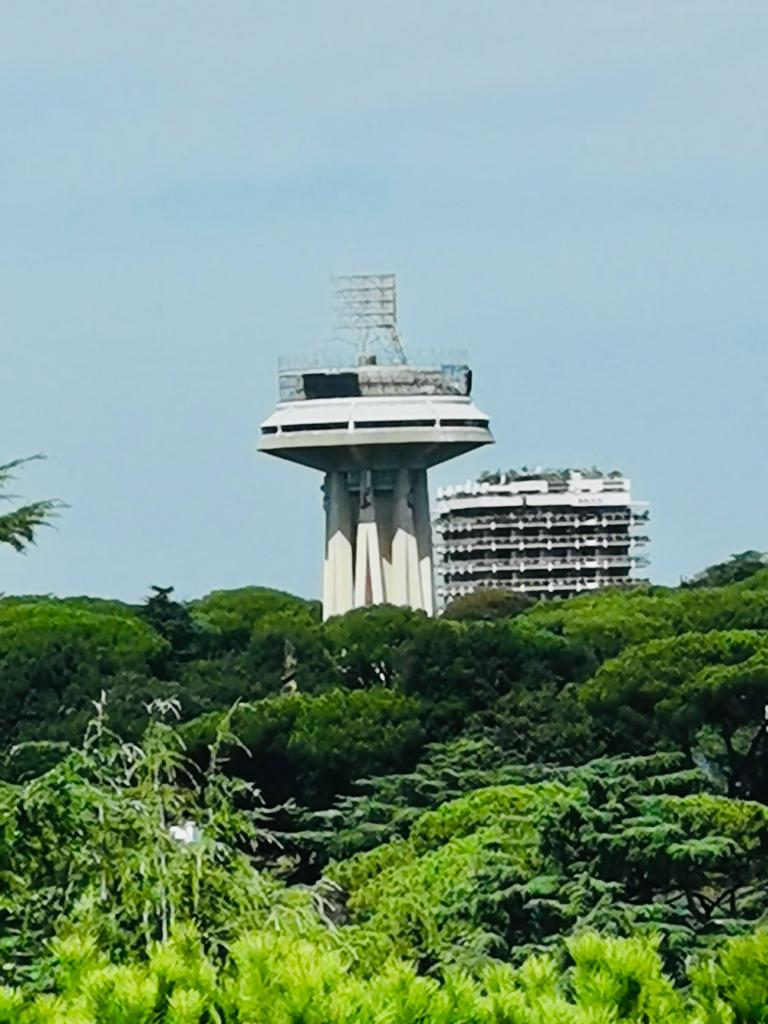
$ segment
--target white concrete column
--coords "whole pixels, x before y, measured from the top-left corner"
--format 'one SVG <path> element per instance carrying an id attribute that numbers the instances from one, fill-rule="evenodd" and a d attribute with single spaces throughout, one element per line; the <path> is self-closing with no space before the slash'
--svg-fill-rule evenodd
<path id="1" fill-rule="evenodd" d="M 351 497 L 347 489 L 345 473 L 337 472 L 328 472 L 325 478 L 326 532 L 326 547 L 323 586 L 323 614 L 324 620 L 335 614 L 342 614 L 353 607 L 354 589 L 352 533 L 352 516 Z"/>
<path id="2" fill-rule="evenodd" d="M 393 519 L 394 538 L 392 548 L 393 582 L 390 600 L 394 603 L 424 610 L 429 614 L 433 614 L 432 549 L 426 471 L 400 469 L 397 474 L 395 487 Z"/>
<path id="3" fill-rule="evenodd" d="M 394 581 L 392 558 L 392 552 L 394 521 L 394 493 L 390 491 L 375 494 L 375 502 L 379 544 L 381 558 L 384 601 L 391 604 Z"/>
<path id="4" fill-rule="evenodd" d="M 410 495 L 410 475 L 407 469 L 399 469 L 395 481 L 393 507 L 393 525 L 391 591 L 387 599 L 392 603 L 398 605 L 410 605 L 409 570 L 409 559 L 411 555 L 409 540 L 413 535 L 413 519 Z"/>
<path id="5" fill-rule="evenodd" d="M 429 508 L 429 500 L 426 470 L 422 469 L 413 472 L 412 499 L 415 541 L 417 553 L 421 595 L 420 607 L 429 615 L 434 614 L 434 584 L 431 522 Z"/>
<path id="6" fill-rule="evenodd" d="M 371 472 L 366 471 L 361 474 L 359 515 L 357 529 L 355 559 L 354 608 L 384 602 L 384 595 L 382 562 Z"/>

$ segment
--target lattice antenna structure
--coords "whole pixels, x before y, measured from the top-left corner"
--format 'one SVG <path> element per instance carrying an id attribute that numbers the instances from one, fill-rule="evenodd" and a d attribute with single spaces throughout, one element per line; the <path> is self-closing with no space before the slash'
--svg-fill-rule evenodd
<path id="1" fill-rule="evenodd" d="M 357 348 L 360 363 L 367 362 L 377 346 L 395 363 L 407 363 L 407 358 L 403 342 L 398 330 L 396 312 L 396 280 L 394 274 L 376 275 L 345 275 L 335 276 L 331 279 L 334 295 L 335 329 Z"/>

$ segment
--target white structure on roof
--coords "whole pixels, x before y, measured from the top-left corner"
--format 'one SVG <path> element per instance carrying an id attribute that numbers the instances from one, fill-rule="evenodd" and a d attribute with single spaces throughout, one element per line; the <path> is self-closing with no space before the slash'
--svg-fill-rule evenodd
<path id="1" fill-rule="evenodd" d="M 526 592 L 536 597 L 561 596 L 634 582 L 636 569 L 648 563 L 636 550 L 649 539 L 639 531 L 649 518 L 647 503 L 632 500 L 630 481 L 619 473 L 602 474 L 598 471 L 562 470 L 495 474 L 474 482 L 438 490 L 435 520 L 438 600 L 441 605 L 484 586 Z"/>
<path id="2" fill-rule="evenodd" d="M 492 441 L 487 418 L 470 399 L 471 372 L 464 364 L 433 359 L 418 367 L 401 361 L 403 349 L 394 321 L 394 277 L 343 278 L 343 314 L 366 334 L 355 366 L 280 368 L 280 401 L 275 412 L 262 424 L 259 450 L 324 472 L 326 535 L 323 586 L 324 618 L 361 606 L 386 602 L 434 612 L 432 545 L 426 470 L 434 465 Z M 377 282 L 382 282 L 380 309 L 377 314 Z M 385 333 L 376 355 L 377 329 Z M 351 294 L 357 286 L 361 296 Z"/>

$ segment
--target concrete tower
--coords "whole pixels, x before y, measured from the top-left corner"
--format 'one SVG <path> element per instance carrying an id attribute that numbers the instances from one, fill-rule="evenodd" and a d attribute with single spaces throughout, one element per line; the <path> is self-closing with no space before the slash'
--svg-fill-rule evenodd
<path id="1" fill-rule="evenodd" d="M 338 330 L 352 332 L 358 347 L 354 359 L 313 367 L 299 363 L 279 371 L 280 400 L 276 410 L 262 425 L 259 450 L 324 472 L 326 532 L 323 584 L 323 613 L 325 618 L 362 606 L 385 602 L 421 609 L 430 614 L 434 611 L 432 544 L 426 471 L 429 467 L 493 441 L 487 418 L 470 400 L 471 372 L 463 362 L 434 359 L 408 363 L 396 326 L 394 275 L 336 278 Z"/>

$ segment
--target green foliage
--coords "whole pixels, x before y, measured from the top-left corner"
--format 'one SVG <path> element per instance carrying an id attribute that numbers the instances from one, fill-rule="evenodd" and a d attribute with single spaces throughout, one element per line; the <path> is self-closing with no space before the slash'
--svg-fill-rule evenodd
<path id="1" fill-rule="evenodd" d="M 363 691 L 332 690 L 315 696 L 298 693 L 281 695 L 238 706 L 231 717 L 232 730 L 238 739 L 224 747 L 229 769 L 234 775 L 256 781 L 269 801 L 282 801 L 299 791 L 308 804 L 322 804 L 350 785 L 358 775 L 385 772 L 408 760 L 418 752 L 422 741 L 418 701 L 379 687 Z M 215 713 L 185 724 L 180 731 L 196 760 L 219 729 L 223 715 Z"/>
<path id="2" fill-rule="evenodd" d="M 759 573 L 764 573 L 768 564 L 768 553 L 752 550 L 731 555 L 726 561 L 712 565 L 695 575 L 689 580 L 683 582 L 682 586 L 692 588 L 724 586 L 747 579 Z"/>
<path id="3" fill-rule="evenodd" d="M 6 751 L 0 764 L 0 779 L 5 781 L 19 783 L 43 774 L 61 761 L 72 750 L 67 742 L 46 740 L 30 740 L 12 746 Z"/>
<path id="4" fill-rule="evenodd" d="M 152 629 L 134 617 L 94 611 L 54 601 L 26 605 L 0 604 L 0 741 L 7 745 L 22 740 L 53 739 L 78 741 L 92 709 L 91 702 L 105 686 L 105 680 L 122 671 L 146 674 L 166 655 L 167 645 Z"/>
<path id="5" fill-rule="evenodd" d="M 278 619 L 268 616 L 255 627 L 245 651 L 246 661 L 252 668 L 253 676 L 259 678 L 261 694 L 265 695 L 277 692 L 282 688 L 304 692 L 315 692 L 330 688 L 342 682 L 342 677 L 324 643 L 324 637 L 316 625 L 299 617 L 288 619 Z"/>
<path id="6" fill-rule="evenodd" d="M 602 752 L 604 745 L 593 720 L 580 697 L 577 684 L 564 685 L 556 679 L 518 686 L 500 697 L 488 707 L 476 710 L 467 721 L 467 733 L 486 737 L 511 754 L 520 763 L 581 763 Z"/>
<path id="7" fill-rule="evenodd" d="M 0 608 L 5 606 L 43 604 L 48 605 L 57 604 L 69 608 L 124 617 L 130 617 L 139 613 L 140 607 L 114 599 L 98 598 L 84 595 L 61 598 L 48 594 L 46 595 L 7 595 L 0 598 Z"/>
<path id="8" fill-rule="evenodd" d="M 426 724 L 432 737 L 439 738 L 460 731 L 470 712 L 493 707 L 501 697 L 549 685 L 558 690 L 571 680 L 583 678 L 593 666 L 590 656 L 580 645 L 540 627 L 524 617 L 511 621 L 457 623 L 430 619 L 397 650 L 398 681 L 404 692 L 415 694 L 424 700 L 430 709 Z"/>
<path id="9" fill-rule="evenodd" d="M 150 594 L 140 612 L 142 618 L 168 643 L 170 659 L 174 665 L 198 658 L 204 658 L 217 651 L 221 641 L 221 635 L 219 631 L 206 623 L 195 619 L 187 606 L 171 599 L 174 587 L 163 587 L 153 586 Z"/>
<path id="10" fill-rule="evenodd" d="M 44 945 L 55 933 L 68 934 L 72 929 L 122 956 L 148 951 L 155 940 L 167 938 L 174 926 L 192 922 L 202 929 L 209 949 L 219 950 L 236 929 L 249 920 L 254 927 L 268 919 L 276 901 L 301 912 L 306 902 L 299 891 L 284 898 L 275 879 L 257 869 L 256 854 L 273 840 L 263 825 L 260 796 L 246 783 L 221 774 L 219 760 L 221 747 L 228 737 L 229 720 L 223 719 L 210 747 L 203 772 L 187 758 L 179 734 L 160 718 L 152 718 L 140 746 L 124 743 L 108 729 L 101 706 L 83 745 L 43 775 L 21 785 L 0 787 L 0 876 L 3 881 L 0 911 L 4 971 L 12 977 L 46 980 L 49 966 Z M 186 829 L 186 840 L 173 836 L 172 827 Z M 156 707 L 157 714 L 173 713 L 173 704 Z"/>
<path id="11" fill-rule="evenodd" d="M 17 552 L 21 552 L 34 543 L 37 532 L 41 526 L 48 525 L 64 505 L 58 500 L 45 499 L 22 505 L 0 515 L 0 543 L 7 544 Z M 28 462 L 44 457 L 37 455 L 30 458 L 18 459 L 0 466 L 0 492 L 14 479 L 14 470 Z M 0 501 L 13 500 L 13 495 L 0 493 Z"/>
<path id="12" fill-rule="evenodd" d="M 391 605 L 380 605 L 367 608 L 354 610 L 342 616 L 333 617 L 325 623 L 323 631 L 326 645 L 337 665 L 345 684 L 350 687 L 362 687 L 393 684 L 396 673 L 396 659 L 399 649 L 430 623 L 424 613 Z"/>
<path id="13" fill-rule="evenodd" d="M 603 593 L 521 609 L 491 595 L 438 619 L 395 607 L 371 607 L 321 624 L 315 604 L 259 587 L 216 593 L 192 604 L 173 601 L 171 588 L 155 588 L 141 609 L 94 599 L 11 598 L 0 600 L 0 778 L 0 962 L 9 986 L 0 989 L 0 1022 L 287 1022 L 376 1021 L 601 1024 L 736 1024 L 768 1020 L 767 970 L 768 768 L 765 709 L 768 699 L 768 570 L 746 576 L 728 584 Z"/>
<path id="14" fill-rule="evenodd" d="M 612 743 L 622 749 L 643 749 L 663 738 L 691 751 L 702 728 L 710 727 L 721 737 L 730 793 L 768 798 L 768 790 L 765 706 L 768 702 L 768 632 L 735 631 L 692 633 L 630 647 L 619 656 L 604 663 L 592 679 L 583 685 L 582 696 L 588 707 L 603 717 L 612 735 Z"/>
<path id="15" fill-rule="evenodd" d="M 730 586 L 693 589 L 650 588 L 630 590 L 609 590 L 596 594 L 538 604 L 525 616 L 541 626 L 587 645 L 601 658 L 611 658 L 628 646 L 693 631 L 748 629 L 768 629 L 768 569 L 755 576 Z"/>
<path id="16" fill-rule="evenodd" d="M 693 966 L 690 972 L 694 990 L 694 1002 L 698 1004 L 703 1020 L 708 1022 L 735 1021 L 739 1024 L 764 1024 L 767 1014 L 766 1003 L 768 996 L 768 930 L 762 929 L 751 934 L 732 939 L 723 945 L 716 956 L 707 957 Z"/>
<path id="17" fill-rule="evenodd" d="M 392 947 L 383 951 L 416 959 L 424 969 L 448 961 L 471 965 L 488 953 L 505 953 L 505 914 L 496 897 L 497 891 L 524 880 L 541 869 L 535 818 L 542 808 L 568 792 L 560 784 L 542 783 L 528 786 L 499 786 L 475 791 L 418 817 L 407 840 L 399 839 L 331 866 L 327 875 L 347 893 L 346 910 L 371 938 L 389 939 Z"/>
<path id="18" fill-rule="evenodd" d="M 768 982 L 765 971 L 766 932 L 726 943 L 713 959 L 692 966 L 689 990 L 676 989 L 664 972 L 652 938 L 617 939 L 587 932 L 568 943 L 568 964 L 548 956 L 533 956 L 516 969 L 503 965 L 492 966 L 473 978 L 458 970 L 448 971 L 441 980 L 420 976 L 412 965 L 392 960 L 375 977 L 367 977 L 344 953 L 319 937 L 270 930 L 245 934 L 233 945 L 230 961 L 224 968 L 211 960 L 193 931 L 182 929 L 155 946 L 145 962 L 114 963 L 97 943 L 80 937 L 55 945 L 55 986 L 45 995 L 8 987 L 0 990 L 0 1021 L 28 1024 L 218 1024 L 231 1021 L 282 1024 L 457 1024 L 716 1024 L 763 1024 L 768 1002 Z"/>
<path id="19" fill-rule="evenodd" d="M 535 599 L 521 592 L 515 592 L 500 588 L 480 588 L 471 593 L 455 599 L 448 604 L 443 613 L 443 618 L 458 621 L 492 620 L 513 618 L 535 605 Z"/>
<path id="20" fill-rule="evenodd" d="M 255 626 L 268 618 L 294 621 L 309 625 L 320 620 L 320 607 L 318 602 L 304 600 L 279 590 L 256 586 L 230 590 L 215 591 L 201 599 L 191 602 L 190 611 L 198 622 L 219 631 L 226 646 L 231 649 L 242 649 L 247 643 Z"/>
<path id="21" fill-rule="evenodd" d="M 385 956 L 393 950 L 424 965 L 451 962 L 467 964 L 489 953 L 509 960 L 556 943 L 588 925 L 623 934 L 652 929 L 662 937 L 665 961 L 679 973 L 690 950 L 704 948 L 724 934 L 747 931 L 768 912 L 768 896 L 760 882 L 768 869 L 768 810 L 759 804 L 733 800 L 702 791 L 707 781 L 701 773 L 680 768 L 680 755 L 600 759 L 580 768 L 550 768 L 492 763 L 481 744 L 432 751 L 426 762 L 411 774 L 366 787 L 371 793 L 340 804 L 338 817 L 326 817 L 327 849 L 343 856 L 329 867 L 326 875 L 340 885 L 352 925 Z M 461 781 L 470 791 L 444 799 Z M 455 756 L 453 779 L 448 759 Z M 321 846 L 319 834 L 314 834 L 315 849 Z M 473 775 L 468 784 L 461 769 Z"/>

